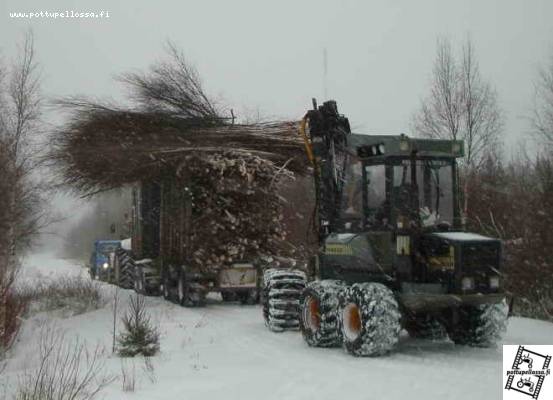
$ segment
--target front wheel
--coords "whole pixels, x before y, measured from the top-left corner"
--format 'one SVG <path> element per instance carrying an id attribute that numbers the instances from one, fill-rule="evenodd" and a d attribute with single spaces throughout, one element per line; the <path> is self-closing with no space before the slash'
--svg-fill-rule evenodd
<path id="1" fill-rule="evenodd" d="M 506 330 L 508 314 L 508 306 L 505 300 L 496 304 L 486 304 L 475 306 L 470 306 L 462 307 L 458 310 L 456 323 L 451 323 L 448 329 L 448 333 L 451 340 L 457 344 L 468 345 L 478 347 L 489 347 L 494 345 L 499 341 Z"/>
<path id="2" fill-rule="evenodd" d="M 136 293 L 140 294 L 144 294 L 144 288 L 143 273 L 140 267 L 136 267 L 135 271 L 134 280 L 134 289 Z"/>
<path id="3" fill-rule="evenodd" d="M 416 315 L 409 315 L 405 324 L 405 328 L 412 338 L 425 339 L 435 341 L 441 340 L 447 337 L 447 333 L 445 328 L 437 318 L 428 314 L 418 314 Z"/>
<path id="4" fill-rule="evenodd" d="M 391 351 L 398 342 L 401 326 L 400 322 L 401 316 L 397 302 L 391 290 L 382 284 L 376 283 L 356 283 L 346 289 L 344 295 L 340 299 L 342 333 L 344 347 L 347 352 L 356 356 L 381 356 Z"/>
<path id="5" fill-rule="evenodd" d="M 171 294 L 170 285 L 170 280 L 168 274 L 168 272 L 164 272 L 166 273 L 163 273 L 159 290 L 165 300 L 169 301 L 173 301 Z"/>
<path id="6" fill-rule="evenodd" d="M 135 267 L 134 260 L 130 256 L 127 251 L 121 249 L 117 250 L 115 255 L 119 270 L 119 275 L 117 284 L 121 287 L 125 289 L 132 289 L 134 285 L 134 275 Z"/>
<path id="7" fill-rule="evenodd" d="M 339 296 L 346 289 L 346 285 L 343 281 L 329 280 L 323 280 L 310 283 L 303 292 L 300 298 L 300 327 L 303 336 L 308 345 L 318 347 L 330 347 L 340 345 L 341 341 L 341 332 L 339 310 Z"/>

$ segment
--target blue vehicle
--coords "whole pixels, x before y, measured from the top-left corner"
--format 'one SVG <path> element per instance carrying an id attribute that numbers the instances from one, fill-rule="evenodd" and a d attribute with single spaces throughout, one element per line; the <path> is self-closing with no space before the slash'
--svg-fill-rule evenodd
<path id="1" fill-rule="evenodd" d="M 110 281 L 114 279 L 113 257 L 109 255 L 114 253 L 121 248 L 121 240 L 98 240 L 94 242 L 94 249 L 91 255 L 90 262 L 90 274 L 92 278 L 104 281 Z"/>

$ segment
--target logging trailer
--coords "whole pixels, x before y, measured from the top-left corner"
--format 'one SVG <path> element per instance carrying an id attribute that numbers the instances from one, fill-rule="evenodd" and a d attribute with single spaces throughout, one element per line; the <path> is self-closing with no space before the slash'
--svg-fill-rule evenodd
<path id="1" fill-rule="evenodd" d="M 227 263 L 212 271 L 201 270 L 190 267 L 188 261 L 192 251 L 188 242 L 190 237 L 193 222 L 192 213 L 192 201 L 186 187 L 175 179 L 166 178 L 156 182 L 148 181 L 141 182 L 132 188 L 131 252 L 118 248 L 114 258 L 114 270 L 120 271 L 118 284 L 122 287 L 134 290 L 138 293 L 148 295 L 162 295 L 165 299 L 184 306 L 201 306 L 205 304 L 206 295 L 210 292 L 220 292 L 224 301 L 239 301 L 244 304 L 253 304 L 258 302 L 259 294 L 260 277 L 258 264 L 247 260 Z"/>

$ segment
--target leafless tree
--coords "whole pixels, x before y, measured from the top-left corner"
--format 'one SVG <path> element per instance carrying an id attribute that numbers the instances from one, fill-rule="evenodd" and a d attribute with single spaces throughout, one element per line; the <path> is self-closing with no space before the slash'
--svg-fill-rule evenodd
<path id="1" fill-rule="evenodd" d="M 152 65 L 147 73 L 134 72 L 122 74 L 118 79 L 129 86 L 133 97 L 143 109 L 177 115 L 186 118 L 200 118 L 206 120 L 219 120 L 220 116 L 212 100 L 208 98 L 202 86 L 201 80 L 196 70 L 186 59 L 183 53 L 171 42 L 167 42 L 166 48 L 168 56 L 167 60 Z"/>
<path id="2" fill-rule="evenodd" d="M 433 138 L 439 138 L 458 139 L 460 135 L 462 115 L 462 102 L 461 75 L 452 52 L 450 41 L 442 38 L 437 41 L 437 53 L 433 69 L 433 80 L 431 86 L 431 92 L 427 99 L 422 103 L 421 108 L 414 118 L 413 125 L 417 134 Z"/>
<path id="3" fill-rule="evenodd" d="M 553 54 L 551 54 L 548 64 L 541 68 L 535 85 L 536 93 L 534 101 L 534 109 L 532 121 L 533 127 L 535 131 L 544 142 L 550 145 L 553 145 Z"/>
<path id="4" fill-rule="evenodd" d="M 40 76 L 36 59 L 32 32 L 28 30 L 19 49 L 19 54 L 10 68 L 0 64 L 0 336 L 3 336 L 3 327 L 5 323 L 3 308 L 10 288 L 14 280 L 17 267 L 17 255 L 30 244 L 31 239 L 45 223 L 44 207 L 41 203 L 41 192 L 33 174 L 37 166 L 36 157 L 36 137 L 39 130 L 40 107 L 42 99 L 40 91 Z"/>
<path id="5" fill-rule="evenodd" d="M 430 95 L 423 101 L 420 109 L 413 118 L 413 127 L 416 134 L 427 137 L 444 139 L 463 140 L 465 144 L 465 157 L 461 164 L 463 169 L 464 185 L 464 209 L 466 213 L 468 205 L 468 188 L 470 177 L 482 164 L 491 152 L 497 152 L 499 148 L 499 139 L 503 126 L 503 117 L 498 105 L 497 93 L 489 82 L 483 79 L 476 58 L 474 46 L 471 40 L 467 39 L 462 48 L 462 52 L 460 62 L 456 59 L 453 53 L 451 43 L 448 39 L 440 38 L 437 43 L 437 54 L 434 66 Z"/>
<path id="6" fill-rule="evenodd" d="M 503 117 L 498 105 L 497 93 L 490 83 L 482 78 L 476 58 L 474 46 L 468 38 L 463 47 L 461 74 L 462 101 L 461 105 L 462 115 L 462 133 L 461 138 L 465 140 L 467 165 L 469 169 L 479 168 L 488 154 L 496 151 L 504 122 Z"/>

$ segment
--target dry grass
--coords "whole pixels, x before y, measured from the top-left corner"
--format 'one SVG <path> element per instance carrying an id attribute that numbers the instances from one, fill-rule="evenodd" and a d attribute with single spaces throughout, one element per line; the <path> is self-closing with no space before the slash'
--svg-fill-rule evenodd
<path id="1" fill-rule="evenodd" d="M 123 359 L 121 362 L 121 376 L 122 392 L 134 392 L 136 387 L 136 370 L 134 361 L 129 362 Z"/>
<path id="2" fill-rule="evenodd" d="M 101 287 L 97 282 L 88 279 L 77 277 L 72 277 L 68 278 L 63 278 L 55 281 L 24 286 L 17 289 L 17 294 L 23 303 L 28 304 L 27 310 L 27 314 L 31 314 L 39 312 L 59 310 L 70 315 L 76 315 L 80 314 L 103 307 L 106 303 L 106 299 L 102 296 Z"/>
<path id="3" fill-rule="evenodd" d="M 77 339 L 69 340 L 62 331 L 51 327 L 44 327 L 41 333 L 37 360 L 33 363 L 33 367 L 28 369 L 20 375 L 17 390 L 12 400 L 93 400 L 108 385 L 116 378 L 105 374 L 104 350 L 96 346 L 91 352 L 85 344 Z"/>

